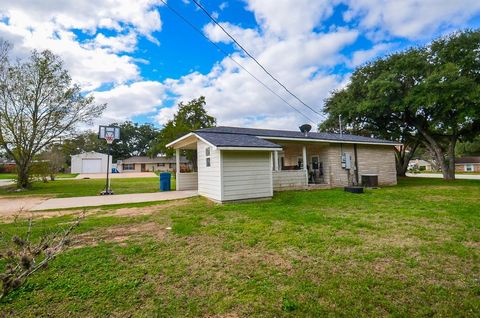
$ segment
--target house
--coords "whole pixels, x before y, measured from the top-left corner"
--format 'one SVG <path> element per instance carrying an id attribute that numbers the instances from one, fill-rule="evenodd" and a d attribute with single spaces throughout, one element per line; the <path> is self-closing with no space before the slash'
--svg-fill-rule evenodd
<path id="1" fill-rule="evenodd" d="M 410 160 L 408 165 L 408 169 L 414 169 L 422 171 L 432 171 L 432 164 L 429 162 L 425 160 L 419 159 L 413 159 L 411 160 Z"/>
<path id="2" fill-rule="evenodd" d="M 154 157 L 152 158 L 144 156 L 135 156 L 126 159 L 117 161 L 117 169 L 121 172 L 144 172 L 167 171 L 175 171 L 176 167 L 176 158 L 169 158 L 165 156 Z M 188 160 L 182 156 L 180 159 L 180 166 L 182 171 L 189 170 L 191 167 Z"/>
<path id="3" fill-rule="evenodd" d="M 0 157 L 0 173 L 12 173 L 16 171 L 16 162 L 13 160 L 6 158 L 4 158 Z"/>
<path id="4" fill-rule="evenodd" d="M 112 158 L 105 154 L 100 153 L 91 151 L 93 152 L 86 152 L 79 154 L 71 156 L 71 173 L 107 173 L 107 161 L 110 167 L 112 167 Z"/>
<path id="5" fill-rule="evenodd" d="M 473 156 L 469 157 L 464 157 L 456 158 L 455 163 L 455 171 L 458 172 L 480 172 L 480 156 Z"/>
<path id="6" fill-rule="evenodd" d="M 197 189 L 199 194 L 218 202 L 272 198 L 274 191 L 294 189 L 328 188 L 360 183 L 368 178 L 378 181 L 378 185 L 393 185 L 397 182 L 394 150 L 395 142 L 354 135 L 259 129 L 230 127 L 213 127 L 194 131 L 166 145 L 175 149 L 178 157 L 181 149 L 197 149 L 198 172 L 189 173 L 176 172 L 176 190 Z"/>

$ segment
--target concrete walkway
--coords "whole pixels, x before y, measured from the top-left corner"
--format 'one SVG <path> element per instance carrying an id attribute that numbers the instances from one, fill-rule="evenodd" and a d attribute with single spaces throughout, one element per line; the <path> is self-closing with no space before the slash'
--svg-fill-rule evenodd
<path id="1" fill-rule="evenodd" d="M 421 173 L 415 174 L 411 173 L 407 173 L 406 175 L 407 177 L 426 178 L 443 178 L 443 175 L 440 173 Z M 480 180 L 480 175 L 470 174 L 472 175 L 464 174 L 456 174 L 455 177 L 457 179 L 479 180 Z"/>
<path id="2" fill-rule="evenodd" d="M 173 200 L 193 197 L 198 195 L 197 190 L 188 190 L 183 191 L 177 191 L 161 192 L 149 193 L 127 194 L 120 195 L 100 196 L 72 197 L 74 198 L 55 198 L 46 200 L 29 208 L 32 211 L 38 211 L 54 209 L 79 208 L 85 207 L 109 205 L 147 202 Z"/>

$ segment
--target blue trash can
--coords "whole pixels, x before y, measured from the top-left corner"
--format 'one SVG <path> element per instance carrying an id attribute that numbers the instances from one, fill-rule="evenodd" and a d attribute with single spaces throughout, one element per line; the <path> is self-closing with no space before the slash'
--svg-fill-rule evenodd
<path id="1" fill-rule="evenodd" d="M 160 191 L 170 191 L 171 189 L 171 174 L 167 172 L 163 172 L 161 173 L 160 174 Z"/>

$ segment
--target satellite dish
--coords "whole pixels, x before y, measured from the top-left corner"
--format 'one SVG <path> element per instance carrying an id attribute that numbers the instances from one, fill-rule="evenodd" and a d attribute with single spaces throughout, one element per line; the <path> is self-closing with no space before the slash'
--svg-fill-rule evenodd
<path id="1" fill-rule="evenodd" d="M 299 128 L 301 132 L 305 134 L 306 137 L 312 128 L 312 126 L 308 124 L 304 124 L 299 127 Z"/>

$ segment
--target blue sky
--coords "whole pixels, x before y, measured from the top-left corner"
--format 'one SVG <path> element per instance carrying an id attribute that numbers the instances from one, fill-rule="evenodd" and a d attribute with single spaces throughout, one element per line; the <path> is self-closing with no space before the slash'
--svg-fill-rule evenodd
<path id="1" fill-rule="evenodd" d="M 25 57 L 31 49 L 49 49 L 62 57 L 74 80 L 99 102 L 109 104 L 105 114 L 94 125 L 130 119 L 141 122 L 151 122 L 159 126 L 173 116 L 177 103 L 204 95 L 207 101 L 207 110 L 218 119 L 219 124 L 226 125 L 294 129 L 306 121 L 316 124 L 322 119 L 290 96 L 267 76 L 249 59 L 189 0 L 169 0 L 169 5 L 175 8 L 208 37 L 305 115 L 300 115 L 264 88 L 175 15 L 158 0 L 108 0 L 71 2 L 56 0 L 34 1 L 21 0 L 13 1 L 0 1 L 0 36 L 14 44 L 13 56 Z M 354 68 L 378 57 L 416 45 L 422 45 L 437 37 L 465 28 L 478 28 L 480 24 L 480 1 L 412 0 L 399 1 L 377 0 L 333 0 L 328 1 L 292 0 L 265 1 L 261 0 L 223 1 L 203 0 L 201 2 L 236 39 L 279 79 L 313 108 L 321 111 L 324 99 L 334 90 L 345 86 Z"/>

